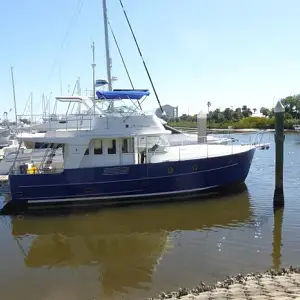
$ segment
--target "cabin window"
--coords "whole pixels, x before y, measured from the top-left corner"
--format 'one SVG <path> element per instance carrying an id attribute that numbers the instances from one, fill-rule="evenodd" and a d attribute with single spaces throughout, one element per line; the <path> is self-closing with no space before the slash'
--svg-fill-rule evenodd
<path id="1" fill-rule="evenodd" d="M 122 153 L 133 153 L 134 151 L 134 145 L 133 138 L 126 138 L 128 139 L 123 139 L 122 142 Z"/>
<path id="2" fill-rule="evenodd" d="M 84 154 L 85 155 L 89 155 L 89 148 L 87 148 Z"/>
<path id="3" fill-rule="evenodd" d="M 115 139 L 113 140 L 109 140 L 108 143 L 108 154 L 116 154 L 116 141 Z"/>
<path id="4" fill-rule="evenodd" d="M 35 147 L 35 143 L 31 142 L 24 142 L 26 148 L 29 149 L 34 149 Z"/>
<path id="5" fill-rule="evenodd" d="M 94 154 L 99 155 L 99 154 L 103 154 L 103 144 L 102 140 L 94 140 Z"/>

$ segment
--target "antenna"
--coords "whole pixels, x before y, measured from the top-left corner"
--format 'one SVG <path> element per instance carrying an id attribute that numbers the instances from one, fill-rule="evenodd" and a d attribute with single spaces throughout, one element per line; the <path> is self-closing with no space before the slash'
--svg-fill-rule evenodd
<path id="1" fill-rule="evenodd" d="M 16 100 L 15 89 L 14 78 L 13 71 L 13 67 L 11 67 L 11 76 L 12 80 L 13 96 L 14 103 L 15 117 L 15 122 L 17 126 L 17 111 Z"/>
<path id="2" fill-rule="evenodd" d="M 95 59 L 95 49 L 94 40 L 91 47 L 92 47 L 92 54 L 93 62 L 91 66 L 92 66 L 93 72 L 93 110 L 95 116 L 96 105 L 95 90 L 95 66 L 96 68 Z"/>

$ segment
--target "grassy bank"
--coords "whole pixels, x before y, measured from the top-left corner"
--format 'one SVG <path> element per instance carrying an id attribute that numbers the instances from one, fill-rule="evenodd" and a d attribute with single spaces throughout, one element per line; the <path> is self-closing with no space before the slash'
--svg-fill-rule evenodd
<path id="1" fill-rule="evenodd" d="M 238 121 L 217 123 L 208 120 L 208 127 L 212 129 L 228 129 L 228 127 L 232 127 L 232 129 L 247 129 L 251 128 L 256 129 L 274 129 L 275 121 L 274 117 L 269 118 L 263 117 L 245 117 Z M 197 128 L 197 120 L 188 121 L 182 120 L 177 121 L 174 121 L 167 123 L 171 126 L 176 127 Z M 285 129 L 293 129 L 293 125 L 299 124 L 299 120 L 293 119 L 285 119 Z"/>

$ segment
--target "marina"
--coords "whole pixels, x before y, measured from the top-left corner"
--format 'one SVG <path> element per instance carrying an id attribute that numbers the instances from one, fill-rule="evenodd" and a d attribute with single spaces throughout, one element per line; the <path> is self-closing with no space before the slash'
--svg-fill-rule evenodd
<path id="1" fill-rule="evenodd" d="M 184 5 L 170 1 L 144 2 L 95 0 L 89 1 L 80 0 L 76 3 L 28 3 L 20 10 L 15 3 L 6 3 L 3 8 L 4 41 L 2 63 L 5 74 L 1 78 L 4 89 L 0 118 L 0 298 L 40 300 L 91 300 L 232 299 L 300 299 L 300 267 L 299 263 L 300 231 L 299 183 L 300 179 L 300 96 L 298 92 L 297 47 L 279 47 L 297 42 L 292 22 L 275 22 L 283 15 L 296 21 L 296 7 L 273 4 L 271 13 L 268 5 L 250 4 L 237 6 L 194 2 Z M 69 21 L 63 40 L 57 40 Z M 7 77 L 12 82 L 9 97 Z M 17 26 L 13 25 L 11 20 L 17 20 Z"/>

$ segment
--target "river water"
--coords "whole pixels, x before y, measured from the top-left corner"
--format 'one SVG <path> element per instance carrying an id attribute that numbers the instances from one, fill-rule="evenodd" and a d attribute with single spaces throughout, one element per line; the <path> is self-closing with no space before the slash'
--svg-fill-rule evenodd
<path id="1" fill-rule="evenodd" d="M 106 209 L 89 212 L 72 213 L 53 216 L 0 216 L 0 283 L 1 299 L 62 300 L 71 300 L 141 299 L 157 295 L 161 291 L 172 291 L 181 286 L 194 287 L 201 281 L 210 283 L 241 272 L 261 271 L 270 268 L 299 264 L 300 234 L 300 134 L 286 134 L 284 182 L 285 190 L 285 209 L 274 214 L 272 209 L 274 188 L 274 133 L 268 133 L 263 136 L 263 142 L 271 142 L 270 150 L 257 150 L 246 183 L 237 191 L 216 198 L 199 201 Z M 241 141 L 249 141 L 250 133 L 234 135 Z"/>

